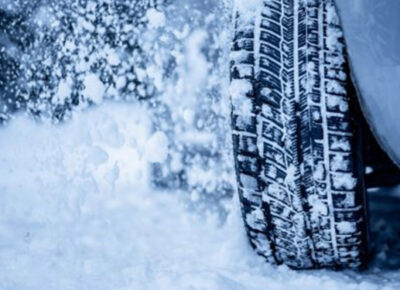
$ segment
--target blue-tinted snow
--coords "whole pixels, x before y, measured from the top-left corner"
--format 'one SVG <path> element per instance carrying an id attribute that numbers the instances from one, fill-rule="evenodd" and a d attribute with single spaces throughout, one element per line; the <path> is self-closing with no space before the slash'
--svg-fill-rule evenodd
<path id="1" fill-rule="evenodd" d="M 372 196 L 372 208 L 375 257 L 369 270 L 364 273 L 326 271 L 328 270 L 298 272 L 282 267 L 269 266 L 253 252 L 247 242 L 236 198 L 227 203 L 228 216 L 222 223 L 218 212 L 197 213 L 190 210 L 181 195 L 176 192 L 160 192 L 149 187 L 147 173 L 153 157 L 154 139 L 164 139 L 152 135 L 149 115 L 145 108 L 135 105 L 106 103 L 99 108 L 83 113 L 77 113 L 69 123 L 64 125 L 37 124 L 24 116 L 18 116 L 7 127 L 0 130 L 0 290 L 28 289 L 32 290 L 163 289 L 310 289 L 398 289 L 400 285 L 398 234 L 400 226 L 395 224 L 399 217 L 400 195 L 386 191 Z"/>

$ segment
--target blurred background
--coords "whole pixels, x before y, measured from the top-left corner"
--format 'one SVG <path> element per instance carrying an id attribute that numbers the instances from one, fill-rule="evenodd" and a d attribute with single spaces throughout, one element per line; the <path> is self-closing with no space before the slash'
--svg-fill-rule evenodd
<path id="1" fill-rule="evenodd" d="M 142 107 L 135 114 L 146 115 L 150 120 L 149 130 L 154 151 L 147 161 L 152 186 L 160 189 L 182 191 L 189 202 L 197 203 L 201 211 L 216 207 L 223 212 L 223 201 L 232 197 L 233 187 L 231 158 L 229 149 L 230 139 L 228 90 L 229 78 L 230 2 L 217 0 L 195 1 L 180 0 L 172 2 L 140 0 L 96 1 L 44 1 L 40 0 L 28 1 L 0 1 L 0 71 L 0 123 L 9 123 L 18 112 L 38 121 L 56 124 L 68 122 L 76 113 L 112 102 L 125 103 Z"/>

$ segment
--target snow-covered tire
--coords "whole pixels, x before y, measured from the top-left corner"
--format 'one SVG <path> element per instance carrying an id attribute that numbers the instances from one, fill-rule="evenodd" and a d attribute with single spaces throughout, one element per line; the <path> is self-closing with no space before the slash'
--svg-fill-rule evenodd
<path id="1" fill-rule="evenodd" d="M 351 81 L 347 75 L 348 67 L 341 28 L 333 0 L 254 0 L 250 1 L 236 0 L 234 19 L 234 32 L 231 55 L 231 81 L 232 123 L 234 156 L 243 217 L 249 239 L 256 252 L 272 263 L 285 264 L 298 269 L 329 267 L 336 268 L 359 268 L 364 265 L 367 254 L 367 232 L 364 178 L 361 144 L 362 133 L 358 121 Z"/>

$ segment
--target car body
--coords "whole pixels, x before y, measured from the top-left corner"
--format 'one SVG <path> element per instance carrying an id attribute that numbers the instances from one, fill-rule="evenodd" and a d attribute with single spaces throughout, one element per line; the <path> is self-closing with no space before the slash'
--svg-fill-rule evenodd
<path id="1" fill-rule="evenodd" d="M 400 11 L 400 0 L 336 0 L 337 5 L 343 28 L 349 56 L 352 76 L 358 91 L 359 99 L 364 114 L 373 132 L 379 143 L 397 165 L 400 165 L 400 118 L 399 114 L 400 104 L 400 19 L 398 15 Z"/>

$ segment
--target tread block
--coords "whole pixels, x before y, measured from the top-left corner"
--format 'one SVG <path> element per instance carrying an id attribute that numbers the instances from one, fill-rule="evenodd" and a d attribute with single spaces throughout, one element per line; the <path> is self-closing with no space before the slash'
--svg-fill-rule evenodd
<path id="1" fill-rule="evenodd" d="M 261 28 L 270 31 L 279 36 L 281 36 L 281 28 L 279 24 L 276 22 L 270 20 L 272 19 L 268 17 L 268 19 L 263 18 L 261 21 Z M 280 41 L 280 37 L 278 40 Z M 279 19 L 278 20 L 279 22 Z"/>
<path id="2" fill-rule="evenodd" d="M 278 36 L 274 34 L 269 32 L 270 31 L 263 30 L 265 31 L 261 31 L 261 35 L 260 37 L 261 41 L 263 41 L 267 43 L 272 46 L 277 47 L 279 50 L 280 46 L 281 38 Z"/>
<path id="3" fill-rule="evenodd" d="M 330 171 L 346 172 L 350 173 L 353 171 L 352 156 L 348 153 L 335 153 L 329 155 Z"/>
<path id="4" fill-rule="evenodd" d="M 285 167 L 285 156 L 284 152 L 267 143 L 264 143 L 264 156 L 274 162 L 282 166 L 283 167 Z"/>
<path id="5" fill-rule="evenodd" d="M 239 49 L 236 50 L 232 49 L 231 54 L 231 61 L 230 63 L 232 67 L 234 65 L 245 64 L 253 66 L 254 66 L 255 59 L 254 57 L 254 53 L 250 52 L 245 50 Z"/>
<path id="6" fill-rule="evenodd" d="M 350 123 L 348 119 L 343 117 L 335 116 L 330 116 L 327 118 L 328 124 L 328 128 L 330 131 L 343 132 L 349 132 L 351 127 L 350 128 Z"/>
<path id="7" fill-rule="evenodd" d="M 260 59 L 260 67 L 264 69 L 274 73 L 277 76 L 279 76 L 281 68 L 281 65 L 277 63 L 274 61 L 270 60 L 266 57 L 265 56 L 261 56 Z"/>
<path id="8" fill-rule="evenodd" d="M 257 156 L 249 156 L 242 155 L 238 156 L 238 163 L 240 172 L 247 173 L 253 175 L 254 175 L 258 174 L 259 170 L 259 165 Z"/>
<path id="9" fill-rule="evenodd" d="M 351 144 L 352 141 L 350 136 L 345 136 L 333 134 L 329 134 L 328 141 L 329 139 L 329 150 L 333 151 L 344 152 L 350 152 L 351 150 L 352 145 Z"/>
<path id="10" fill-rule="evenodd" d="M 281 13 L 279 9 L 279 11 L 271 9 L 268 6 L 264 6 L 262 10 L 261 15 L 263 19 L 263 20 L 267 18 L 269 21 L 273 21 L 277 23 L 280 23 Z"/>
<path id="11" fill-rule="evenodd" d="M 270 105 L 276 108 L 280 108 L 280 103 L 282 99 L 282 97 L 280 93 L 276 91 L 269 88 L 265 88 L 265 89 L 260 91 L 258 95 L 258 98 L 261 103 L 269 104 Z"/>
<path id="12" fill-rule="evenodd" d="M 245 154 L 245 155 L 257 157 L 258 153 L 257 152 L 257 138 L 252 136 L 240 135 L 236 135 L 236 133 L 233 137 L 233 142 L 234 146 L 236 149 L 238 154 Z"/>
<path id="13" fill-rule="evenodd" d="M 233 42 L 233 49 L 239 51 L 239 50 L 252 51 L 254 50 L 254 46 L 253 41 L 252 39 L 240 39 Z"/>
<path id="14" fill-rule="evenodd" d="M 232 115 L 232 128 L 234 131 L 249 132 L 256 132 L 256 119 L 255 117 L 249 118 L 243 118 L 240 116 L 234 113 Z"/>
<path id="15" fill-rule="evenodd" d="M 237 79 L 250 79 L 250 80 L 254 78 L 254 67 L 251 65 L 247 65 L 241 64 L 243 65 L 233 65 L 231 70 L 231 74 L 232 78 Z"/>
<path id="16" fill-rule="evenodd" d="M 242 211 L 246 212 L 249 211 L 249 207 L 255 206 L 260 207 L 262 204 L 262 199 L 261 195 L 257 192 L 241 187 L 239 187 L 238 190 L 240 198 L 240 200 L 242 204 Z"/>
<path id="17" fill-rule="evenodd" d="M 263 121 L 261 125 L 262 129 L 261 136 L 272 142 L 278 146 L 282 148 L 284 147 L 284 135 L 283 131 L 279 128 L 274 125 L 276 124 L 271 124 L 271 122 L 267 122 Z"/>
<path id="18" fill-rule="evenodd" d="M 281 1 L 277 0 L 272 0 L 265 3 L 264 3 L 266 8 L 270 11 L 270 10 L 275 11 L 278 13 L 280 13 L 282 10 L 282 5 Z M 269 12 L 265 12 L 267 16 L 269 13 Z"/>
<path id="19" fill-rule="evenodd" d="M 355 196 L 355 192 L 351 192 L 353 191 L 349 192 L 343 192 L 332 194 L 332 198 L 334 207 L 337 209 L 351 209 L 357 206 Z"/>
<path id="20" fill-rule="evenodd" d="M 268 196 L 272 198 L 280 200 L 281 202 L 285 204 L 289 207 L 291 204 L 291 198 L 286 189 L 276 183 L 271 183 L 273 182 L 266 181 L 265 186 Z"/>
<path id="21" fill-rule="evenodd" d="M 252 175 L 244 173 L 240 173 L 239 176 L 239 183 L 241 187 L 254 192 L 258 192 L 261 188 L 259 183 L 256 177 Z"/>
<path id="22" fill-rule="evenodd" d="M 268 164 L 264 164 L 264 174 L 265 176 L 277 181 L 279 184 L 283 184 L 286 177 L 286 172 L 280 169 L 275 165 L 271 163 L 266 163 Z"/>
<path id="23" fill-rule="evenodd" d="M 277 48 L 262 42 L 260 45 L 260 54 L 263 55 L 268 56 L 272 58 L 277 62 L 280 62 L 281 58 L 281 53 L 279 49 L 280 48 Z"/>
<path id="24" fill-rule="evenodd" d="M 261 71 L 259 74 L 259 77 L 261 81 L 268 84 L 268 88 L 271 90 L 276 91 L 280 93 L 282 92 L 281 89 L 281 81 L 273 73 L 265 71 Z"/>

